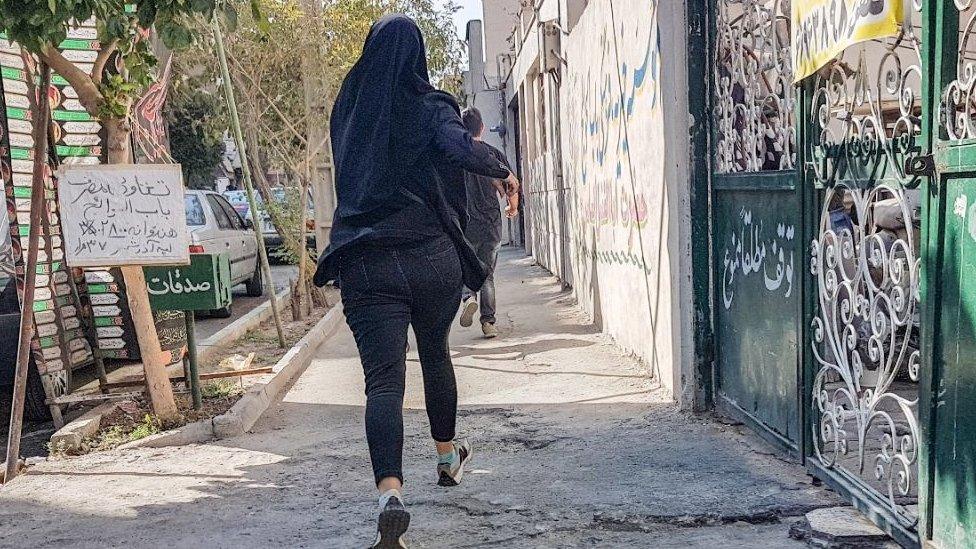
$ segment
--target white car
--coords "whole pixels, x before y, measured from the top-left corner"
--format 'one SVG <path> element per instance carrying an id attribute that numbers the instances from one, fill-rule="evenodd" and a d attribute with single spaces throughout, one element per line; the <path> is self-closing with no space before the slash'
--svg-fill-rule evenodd
<path id="1" fill-rule="evenodd" d="M 190 248 L 191 253 L 228 253 L 229 259 L 232 285 L 245 284 L 248 297 L 261 297 L 264 292 L 264 287 L 253 226 L 249 221 L 245 221 L 224 197 L 217 192 L 201 190 L 185 190 L 186 222 L 189 230 L 191 243 Z M 231 313 L 230 306 L 212 312 L 215 316 L 228 317 Z"/>

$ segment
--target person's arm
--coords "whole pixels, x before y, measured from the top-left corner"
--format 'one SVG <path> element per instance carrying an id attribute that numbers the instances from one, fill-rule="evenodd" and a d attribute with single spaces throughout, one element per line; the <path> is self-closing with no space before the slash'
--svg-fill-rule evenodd
<path id="1" fill-rule="evenodd" d="M 464 127 L 459 118 L 451 117 L 441 124 L 434 138 L 434 146 L 451 163 L 469 172 L 487 177 L 506 180 L 511 177 L 511 172 L 491 154 L 489 147 L 483 143 L 474 140 Z"/>

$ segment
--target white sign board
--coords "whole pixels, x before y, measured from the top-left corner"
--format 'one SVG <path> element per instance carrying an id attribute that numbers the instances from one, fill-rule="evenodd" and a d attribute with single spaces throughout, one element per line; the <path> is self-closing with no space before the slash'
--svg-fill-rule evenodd
<path id="1" fill-rule="evenodd" d="M 176 265 L 189 263 L 188 232 L 185 220 L 184 191 L 180 166 L 176 164 L 148 164 L 144 165 L 129 165 L 63 166 L 58 173 L 58 190 L 66 263 L 74 267 L 101 267 L 131 265 Z"/>

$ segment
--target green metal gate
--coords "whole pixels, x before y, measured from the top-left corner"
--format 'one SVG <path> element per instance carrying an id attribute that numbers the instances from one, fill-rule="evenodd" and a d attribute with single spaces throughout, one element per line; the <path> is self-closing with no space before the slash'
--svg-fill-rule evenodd
<path id="1" fill-rule="evenodd" d="M 903 25 L 898 36 L 861 43 L 848 48 L 807 82 L 804 89 L 805 135 L 805 184 L 816 189 L 820 212 L 812 248 L 812 271 L 816 280 L 810 289 L 814 312 L 809 344 L 813 358 L 805 363 L 811 435 L 808 466 L 904 543 L 915 544 L 919 513 L 919 467 L 922 436 L 919 423 L 920 382 L 931 370 L 922 366 L 920 288 L 922 201 L 929 180 L 915 173 L 927 153 L 928 66 L 923 49 L 923 12 L 917 1 L 909 8 L 911 24 Z"/>
<path id="2" fill-rule="evenodd" d="M 783 0 L 711 0 L 712 161 L 711 194 L 714 396 L 718 408 L 753 425 L 757 431 L 802 456 L 811 472 L 831 485 L 906 546 L 976 549 L 976 0 L 905 1 L 906 19 L 897 36 L 854 44 L 800 86 L 793 86 L 790 64 L 790 2 Z"/>
<path id="3" fill-rule="evenodd" d="M 713 155 L 711 196 L 715 365 L 714 400 L 722 411 L 752 425 L 760 433 L 795 455 L 801 456 L 800 359 L 805 250 L 802 219 L 803 205 L 796 162 L 797 152 L 795 124 L 796 96 L 790 62 L 789 3 L 778 0 L 712 0 L 712 105 Z"/>
<path id="4" fill-rule="evenodd" d="M 936 174 L 929 197 L 926 267 L 926 298 L 933 303 L 926 316 L 926 327 L 931 321 L 932 331 L 925 332 L 932 372 L 929 391 L 922 416 L 928 435 L 922 464 L 926 473 L 924 487 L 922 537 L 937 547 L 971 549 L 976 548 L 976 0 L 931 3 L 929 17 L 931 24 L 934 89 L 940 93 L 932 98 L 933 118 L 932 129 Z"/>

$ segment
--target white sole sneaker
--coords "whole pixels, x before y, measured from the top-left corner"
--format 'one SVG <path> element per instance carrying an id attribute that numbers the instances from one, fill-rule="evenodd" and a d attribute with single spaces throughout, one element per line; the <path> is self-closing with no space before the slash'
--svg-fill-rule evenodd
<path id="1" fill-rule="evenodd" d="M 470 327 L 473 323 L 474 316 L 478 309 L 478 302 L 474 299 L 469 299 L 468 301 L 464 302 L 460 318 L 460 325 L 463 327 Z"/>
<path id="2" fill-rule="evenodd" d="M 459 462 L 457 467 L 453 469 L 446 465 L 438 465 L 438 485 L 444 487 L 450 487 L 459 485 L 463 477 L 466 464 L 474 454 L 470 444 L 466 439 L 459 442 L 455 442 L 455 447 L 460 457 Z"/>

